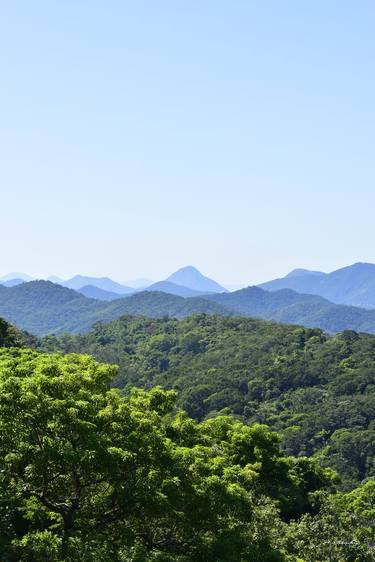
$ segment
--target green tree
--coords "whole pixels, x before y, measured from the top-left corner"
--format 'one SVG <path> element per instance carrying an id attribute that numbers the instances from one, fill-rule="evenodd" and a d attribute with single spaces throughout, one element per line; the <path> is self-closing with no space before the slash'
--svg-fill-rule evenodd
<path id="1" fill-rule="evenodd" d="M 107 365 L 100 365 L 88 356 L 39 354 L 27 349 L 0 350 L 0 558 L 12 562 L 17 560 L 40 561 L 81 560 L 85 562 L 103 561 L 218 562 L 252 561 L 267 562 L 282 560 L 282 556 L 273 545 L 268 528 L 260 529 L 261 500 L 267 489 L 267 482 L 274 483 L 279 467 L 286 463 L 279 457 L 276 437 L 261 426 L 249 427 L 228 418 L 219 418 L 200 424 L 181 414 L 174 414 L 175 394 L 157 388 L 148 393 L 139 390 L 127 398 L 108 386 L 117 369 Z"/>

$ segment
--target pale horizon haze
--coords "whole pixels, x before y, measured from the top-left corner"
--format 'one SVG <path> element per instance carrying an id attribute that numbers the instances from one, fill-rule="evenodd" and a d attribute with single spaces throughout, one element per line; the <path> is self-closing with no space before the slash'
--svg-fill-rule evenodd
<path id="1" fill-rule="evenodd" d="M 374 227 L 375 191 L 375 33 L 375 2 L 365 1 L 235 1 L 208 0 L 174 1 L 18 0 L 0 3 L 0 213 L 3 238 L 0 277 L 15 270 L 37 277 L 55 275 L 66 279 L 75 274 L 110 277 L 121 282 L 139 277 L 161 280 L 182 266 L 193 265 L 222 284 L 252 284 L 282 276 L 297 267 L 329 271 L 360 261 L 375 262 Z"/>

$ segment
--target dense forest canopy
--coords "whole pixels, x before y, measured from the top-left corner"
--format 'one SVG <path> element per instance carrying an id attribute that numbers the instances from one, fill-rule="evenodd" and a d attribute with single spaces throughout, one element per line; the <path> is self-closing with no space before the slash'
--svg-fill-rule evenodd
<path id="1" fill-rule="evenodd" d="M 108 324 L 98 323 L 90 333 L 38 339 L 0 321 L 0 558 L 7 561 L 210 562 L 370 562 L 375 560 L 374 395 L 375 337 L 350 331 L 331 337 L 321 331 L 251 319 L 200 314 L 183 320 L 123 317 Z"/>
<path id="2" fill-rule="evenodd" d="M 341 476 L 343 489 L 350 489 L 375 473 L 375 336 L 347 332 L 331 337 L 319 330 L 283 325 L 245 318 L 226 318 L 218 316 L 198 315 L 183 320 L 124 317 L 108 324 L 97 324 L 89 334 L 56 338 L 50 337 L 41 340 L 41 347 L 48 351 L 78 352 L 92 355 L 101 361 L 119 364 L 119 371 L 114 384 L 128 392 L 134 385 L 147 389 L 157 385 L 178 391 L 178 406 L 199 422 L 219 414 L 230 414 L 248 423 L 260 422 L 268 425 L 282 434 L 282 448 L 287 455 L 315 455 L 324 466 L 332 466 Z"/>
<path id="3" fill-rule="evenodd" d="M 176 393 L 156 388 L 147 392 L 134 390 L 129 397 L 110 387 L 116 367 L 96 363 L 90 356 L 44 354 L 25 348 L 2 348 L 0 354 L 0 557 L 5 561 L 162 562 L 324 562 L 328 560 L 373 561 L 373 504 L 375 493 L 373 482 L 369 481 L 348 494 L 335 493 L 335 477 L 331 470 L 320 468 L 313 459 L 284 456 L 279 449 L 277 435 L 261 424 L 246 425 L 232 417 L 218 416 L 198 423 L 175 408 Z"/>

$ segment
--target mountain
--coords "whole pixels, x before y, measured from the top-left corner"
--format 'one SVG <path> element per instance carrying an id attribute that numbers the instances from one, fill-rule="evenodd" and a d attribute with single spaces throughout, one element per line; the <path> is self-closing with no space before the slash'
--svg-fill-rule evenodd
<path id="1" fill-rule="evenodd" d="M 226 289 L 213 280 L 205 276 L 192 266 L 188 266 L 180 269 L 168 277 L 165 281 L 192 289 L 201 293 L 218 293 L 228 291 Z"/>
<path id="2" fill-rule="evenodd" d="M 8 288 L 0 286 L 0 315 L 20 328 L 36 334 L 60 333 L 66 331 L 78 331 L 81 326 L 92 326 L 91 318 L 97 319 L 101 312 L 102 303 L 92 299 L 88 299 L 75 291 L 47 281 L 41 280 L 26 283 Z"/>
<path id="3" fill-rule="evenodd" d="M 10 287 L 15 286 L 26 282 L 23 279 L 19 278 L 14 278 L 16 279 L 11 279 L 6 281 L 2 281 L 0 284 L 6 287 Z"/>
<path id="4" fill-rule="evenodd" d="M 294 290 L 300 293 L 319 295 L 337 304 L 343 304 L 373 309 L 375 308 L 375 264 L 365 263 L 357 263 L 352 265 L 339 269 L 328 274 L 323 274 L 319 272 L 312 272 L 304 270 L 294 270 L 302 272 L 297 275 L 293 272 L 285 277 L 264 283 L 258 286 L 269 291 L 273 291 L 287 288 Z"/>
<path id="5" fill-rule="evenodd" d="M 286 275 L 286 278 L 290 278 L 299 277 L 305 275 L 318 276 L 322 276 L 326 275 L 324 272 L 307 270 L 308 269 L 304 269 L 298 268 L 300 269 L 295 269 L 290 272 Z"/>
<path id="6" fill-rule="evenodd" d="M 15 273 L 10 273 L 0 278 L 0 281 L 4 282 L 9 281 L 16 279 L 20 279 L 27 282 L 33 280 L 33 279 L 30 275 L 18 272 L 13 272 Z"/>
<path id="7" fill-rule="evenodd" d="M 117 293 L 108 291 L 92 285 L 88 285 L 78 289 L 78 292 L 86 297 L 103 301 L 110 301 L 118 299 L 122 296 Z"/>
<path id="8" fill-rule="evenodd" d="M 72 278 L 62 283 L 65 287 L 73 289 L 78 290 L 86 286 L 93 286 L 103 290 L 116 293 L 119 295 L 129 294 L 134 292 L 133 288 L 122 285 L 114 281 L 107 277 L 97 278 L 77 275 Z"/>
<path id="9" fill-rule="evenodd" d="M 169 281 L 161 281 L 156 283 L 155 283 L 143 290 L 146 291 L 160 291 L 174 295 L 185 297 L 189 297 L 201 295 L 202 293 L 199 291 L 194 290 L 188 287 L 182 286 L 183 285 L 178 285 Z"/>
<path id="10" fill-rule="evenodd" d="M 222 305 L 199 297 L 185 298 L 160 292 L 142 292 L 108 302 L 88 298 L 76 291 L 48 281 L 41 280 L 27 283 L 13 287 L 0 286 L 0 315 L 20 328 L 37 335 L 68 332 L 73 333 L 86 332 L 97 321 L 109 321 L 125 314 L 155 317 L 169 316 L 179 318 L 200 312 L 211 314 L 231 315 L 233 313 Z"/>
<path id="11" fill-rule="evenodd" d="M 288 289 L 272 292 L 266 291 L 258 287 L 252 287 L 231 293 L 213 293 L 202 296 L 184 297 L 159 291 L 145 291 L 110 300 L 101 292 L 102 300 L 89 298 L 78 292 L 47 281 L 34 281 L 11 287 L 0 286 L 0 315 L 20 328 L 37 335 L 67 332 L 74 333 L 87 331 L 96 321 L 109 321 L 125 314 L 140 316 L 159 317 L 166 316 L 180 318 L 196 313 L 217 314 L 227 316 L 250 316 L 287 323 L 321 328 L 331 333 L 347 330 L 375 333 L 375 310 L 369 310 L 356 307 L 334 304 L 323 298 L 315 295 L 300 294 Z M 92 296 L 94 289 L 85 288 L 86 295 Z"/>
<path id="12" fill-rule="evenodd" d="M 297 324 L 309 327 L 319 327 L 330 333 L 334 333 L 350 329 L 362 332 L 375 333 L 375 311 L 352 306 L 338 305 L 316 295 L 303 294 L 287 289 L 272 292 L 266 291 L 258 287 L 249 287 L 236 292 L 224 294 L 205 295 L 206 299 L 215 301 L 240 315 L 250 316 L 292 324 Z"/>
<path id="13" fill-rule="evenodd" d="M 196 297 L 184 298 L 180 296 L 159 292 L 145 291 L 111 302 L 107 312 L 113 319 L 125 314 L 129 315 L 153 317 L 166 317 L 183 318 L 196 313 L 203 313 L 213 315 L 221 315 L 230 316 L 234 313 L 222 304 L 213 302 L 201 297 Z"/>

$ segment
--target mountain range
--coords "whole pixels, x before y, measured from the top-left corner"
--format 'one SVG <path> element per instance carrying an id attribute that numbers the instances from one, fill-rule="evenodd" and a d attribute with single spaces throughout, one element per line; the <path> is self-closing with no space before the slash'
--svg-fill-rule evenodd
<path id="1" fill-rule="evenodd" d="M 171 294 L 184 297 L 201 295 L 206 293 L 223 292 L 228 290 L 215 281 L 205 276 L 196 268 L 192 266 L 186 266 L 176 271 L 165 280 L 157 282 L 153 282 L 146 279 L 131 280 L 129 285 L 119 283 L 107 277 L 93 277 L 80 275 L 76 275 L 68 280 L 64 280 L 54 276 L 49 277 L 48 280 L 54 283 L 80 292 L 86 296 L 100 300 L 108 301 L 113 300 L 121 296 L 133 294 L 142 290 L 155 291 L 162 291 Z M 15 286 L 24 282 L 34 280 L 30 276 L 20 273 L 9 274 L 0 279 L 0 285 L 9 286 Z"/>
<path id="2" fill-rule="evenodd" d="M 230 292 L 213 280 L 202 275 L 196 268 L 189 266 L 174 273 L 168 279 L 153 284 L 141 291 L 115 282 L 107 277 L 97 278 L 78 275 L 67 281 L 53 278 L 60 283 L 49 281 L 28 281 L 27 275 L 19 274 L 13 280 L 10 274 L 0 281 L 0 315 L 23 329 L 38 335 L 67 332 L 78 333 L 87 331 L 97 321 L 109 321 L 125 314 L 154 317 L 168 316 L 182 318 L 194 313 L 218 314 L 228 316 L 250 316 L 287 323 L 321 328 L 331 333 L 347 330 L 375 333 L 375 265 L 359 263 L 330 273 L 299 269 L 291 271 L 287 276 L 260 285 Z"/>
<path id="3" fill-rule="evenodd" d="M 355 263 L 355 264 L 327 273 L 306 270 L 300 269 L 294 270 L 285 277 L 276 279 L 259 285 L 262 288 L 268 291 L 276 291 L 282 289 L 291 289 L 300 293 L 319 295 L 337 304 L 343 304 L 373 309 L 375 308 L 375 264 L 367 263 Z"/>
<path id="4" fill-rule="evenodd" d="M 95 323 L 99 321 L 109 321 L 125 314 L 142 316 L 159 317 L 167 316 L 181 318 L 200 312 L 211 314 L 229 315 L 233 313 L 220 304 L 198 297 L 186 298 L 161 292 L 145 291 L 107 302 L 89 298 L 75 290 L 47 281 L 41 280 L 24 283 L 11 287 L 0 286 L 0 315 L 20 328 L 37 335 L 58 334 L 66 332 L 74 333 L 87 331 Z"/>
<path id="5" fill-rule="evenodd" d="M 80 292 L 44 280 L 23 283 L 12 287 L 0 286 L 0 315 L 20 328 L 37 335 L 86 332 L 98 321 L 106 322 L 124 315 L 183 318 L 195 313 L 214 314 L 224 316 L 249 316 L 291 324 L 298 324 L 310 327 L 319 327 L 331 333 L 347 330 L 353 330 L 375 334 L 375 311 L 356 307 L 335 304 L 319 296 L 303 294 L 287 289 L 272 292 L 256 287 L 251 287 L 230 293 L 210 293 L 203 296 L 190 296 L 184 297 L 159 291 L 145 291 L 108 301 L 94 299 L 88 291 L 86 296 Z"/>
<path id="6" fill-rule="evenodd" d="M 355 264 L 327 273 L 305 269 L 294 269 L 284 277 L 271 280 L 257 285 L 262 289 L 273 292 L 282 289 L 291 289 L 299 293 L 320 296 L 335 304 L 342 304 L 364 308 L 375 309 L 375 264 L 367 263 L 355 263 Z M 123 283 L 116 282 L 108 277 L 93 277 L 81 275 L 76 275 L 70 279 L 66 280 L 53 276 L 48 279 L 52 282 L 81 292 L 86 296 L 100 300 L 107 301 L 123 296 L 146 290 L 153 291 L 161 291 L 178 296 L 186 297 L 227 292 L 226 288 L 215 281 L 205 276 L 193 266 L 189 266 L 179 269 L 164 280 L 153 282 L 144 278 Z M 7 286 L 12 286 L 33 280 L 30 276 L 23 273 L 15 272 L 0 278 L 0 284 Z M 231 291 L 238 290 L 239 286 L 230 286 Z"/>

